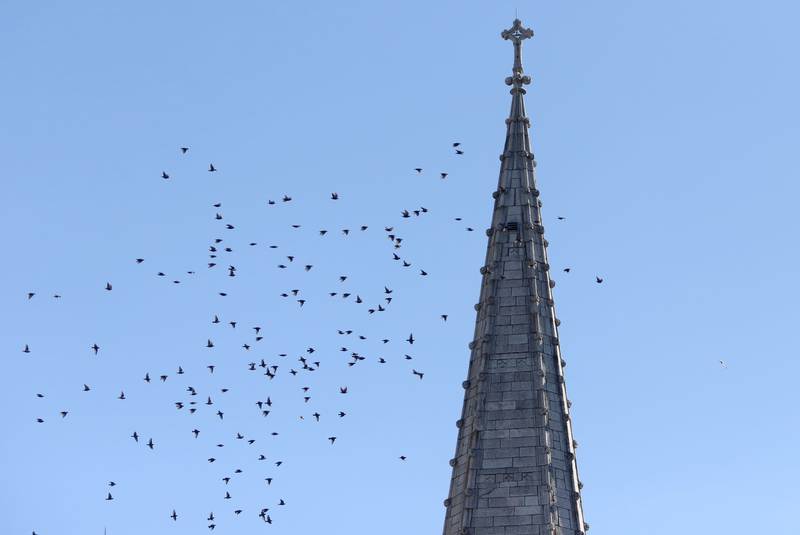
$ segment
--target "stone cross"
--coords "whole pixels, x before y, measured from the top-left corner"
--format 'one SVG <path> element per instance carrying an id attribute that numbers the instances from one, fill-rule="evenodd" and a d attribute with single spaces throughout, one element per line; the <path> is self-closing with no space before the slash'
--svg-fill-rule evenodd
<path id="1" fill-rule="evenodd" d="M 511 28 L 505 30 L 501 33 L 501 37 L 505 40 L 511 40 L 514 46 L 515 57 L 513 71 L 513 79 L 521 78 L 522 72 L 521 48 L 523 40 L 533 37 L 534 33 L 530 28 L 524 28 L 521 21 L 519 19 L 515 19 Z"/>

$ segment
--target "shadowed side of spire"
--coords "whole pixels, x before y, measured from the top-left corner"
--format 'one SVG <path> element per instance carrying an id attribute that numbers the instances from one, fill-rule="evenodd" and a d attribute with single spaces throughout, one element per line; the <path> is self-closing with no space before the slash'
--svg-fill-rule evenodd
<path id="1" fill-rule="evenodd" d="M 512 27 L 500 35 L 514 44 L 514 66 L 506 82 L 511 88 L 512 99 L 494 204 L 491 228 L 487 229 L 488 243 L 485 265 L 479 270 L 483 276 L 473 341 L 469 345 L 471 354 L 461 419 L 456 423 L 459 431 L 449 495 L 445 502 L 447 509 L 443 535 L 583 535 L 585 531 L 571 426 L 552 294 L 540 202 L 534 175 L 535 162 L 531 151 L 524 97 L 529 80 L 522 68 L 522 42 L 534 35 L 516 19 Z"/>

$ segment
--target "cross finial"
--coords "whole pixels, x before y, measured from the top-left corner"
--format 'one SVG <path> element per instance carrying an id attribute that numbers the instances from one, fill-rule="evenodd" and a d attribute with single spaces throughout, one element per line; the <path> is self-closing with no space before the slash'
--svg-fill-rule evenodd
<path id="1" fill-rule="evenodd" d="M 514 46 L 514 52 L 515 56 L 512 77 L 507 78 L 506 83 L 509 85 L 513 85 L 518 88 L 523 84 L 530 84 L 530 78 L 523 75 L 521 56 L 522 41 L 533 37 L 534 33 L 530 28 L 524 28 L 520 19 L 515 19 L 511 28 L 505 30 L 501 33 L 501 37 L 506 40 L 511 40 Z"/>
<path id="2" fill-rule="evenodd" d="M 534 33 L 530 28 L 523 28 L 522 23 L 519 19 L 515 19 L 511 28 L 502 32 L 501 35 L 504 40 L 512 40 L 515 46 L 519 45 L 523 39 L 524 40 L 533 37 Z"/>

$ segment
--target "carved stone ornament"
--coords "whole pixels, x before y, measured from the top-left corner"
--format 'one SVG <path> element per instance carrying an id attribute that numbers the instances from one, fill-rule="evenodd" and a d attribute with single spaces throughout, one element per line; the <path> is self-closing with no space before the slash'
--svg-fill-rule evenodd
<path id="1" fill-rule="evenodd" d="M 511 28 L 505 30 L 501 33 L 501 37 L 505 40 L 511 40 L 514 44 L 518 44 L 524 40 L 533 37 L 534 33 L 530 28 L 523 28 L 521 20 L 515 19 Z"/>

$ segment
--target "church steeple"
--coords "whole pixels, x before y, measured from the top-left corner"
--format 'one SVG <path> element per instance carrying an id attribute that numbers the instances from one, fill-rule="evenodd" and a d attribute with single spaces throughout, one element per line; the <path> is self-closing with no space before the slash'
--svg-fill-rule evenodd
<path id="1" fill-rule="evenodd" d="M 482 281 L 474 338 L 469 345 L 471 352 L 468 377 L 463 384 L 465 394 L 455 455 L 451 462 L 453 469 L 443 535 L 583 535 L 588 527 L 584 522 L 569 407 L 566 392 L 554 304 L 539 197 L 534 174 L 535 162 L 528 133 L 530 124 L 525 112 L 524 87 L 532 81 L 522 71 L 522 42 L 534 35 L 518 20 L 500 35 L 514 45 L 514 66 L 506 82 L 511 88 L 512 100 L 497 190 L 493 193 L 494 207 L 485 263 L 481 269 Z"/>

